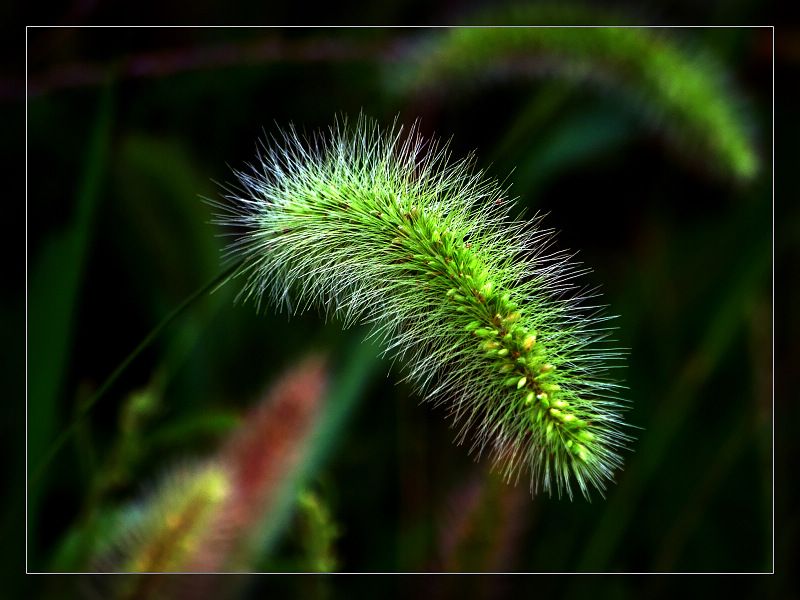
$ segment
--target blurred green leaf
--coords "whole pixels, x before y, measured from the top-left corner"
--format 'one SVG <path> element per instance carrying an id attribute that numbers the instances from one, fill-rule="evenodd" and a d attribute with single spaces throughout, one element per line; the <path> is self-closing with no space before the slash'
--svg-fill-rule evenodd
<path id="1" fill-rule="evenodd" d="M 102 95 L 96 113 L 80 188 L 76 195 L 76 210 L 66 229 L 48 240 L 39 253 L 30 275 L 28 293 L 28 362 L 35 367 L 35 376 L 28 378 L 28 436 L 27 441 L 28 463 L 32 468 L 41 465 L 51 451 L 55 432 L 64 416 L 63 393 L 66 372 L 71 358 L 70 350 L 75 332 L 75 320 L 86 259 L 92 240 L 94 217 L 105 179 L 110 148 L 114 101 L 113 88 L 109 84 Z M 46 492 L 46 480 L 32 482 L 28 490 L 28 510 L 30 515 L 36 515 L 42 495 Z M 35 565 L 37 557 L 37 519 L 29 519 L 28 539 L 29 558 Z"/>
<path id="2" fill-rule="evenodd" d="M 676 442 L 685 421 L 699 409 L 699 391 L 712 375 L 721 368 L 720 362 L 736 337 L 746 325 L 748 316 L 754 304 L 763 293 L 771 262 L 771 248 L 765 244 L 751 243 L 737 249 L 745 254 L 732 262 L 738 267 L 725 282 L 725 287 L 714 295 L 719 299 L 715 304 L 708 305 L 702 315 L 705 323 L 695 346 L 683 354 L 679 362 L 672 367 L 676 369 L 667 391 L 655 397 L 661 402 L 656 408 L 651 427 L 647 427 L 643 433 L 635 454 L 629 461 L 624 481 L 610 498 L 601 520 L 586 544 L 578 570 L 585 572 L 602 572 L 609 568 L 610 558 L 617 555 L 624 531 L 634 524 L 626 516 L 633 506 L 637 506 L 654 478 L 658 477 L 662 462 L 667 458 L 670 445 Z M 725 226 L 725 234 L 732 235 L 731 228 Z M 758 210 L 758 205 L 748 207 L 751 211 Z"/>
<path id="3" fill-rule="evenodd" d="M 524 190 L 527 194 L 535 193 L 548 178 L 557 176 L 576 168 L 590 160 L 606 156 L 633 138 L 636 132 L 635 124 L 626 113 L 613 106 L 600 103 L 585 109 L 573 112 L 560 118 L 544 135 L 531 139 L 528 151 L 523 154 L 524 160 L 514 172 L 514 188 Z"/>
<path id="4" fill-rule="evenodd" d="M 200 173 L 185 149 L 177 142 L 135 133 L 123 139 L 114 169 L 119 201 L 114 229 L 118 244 L 125 249 L 120 256 L 127 261 L 127 272 L 134 284 L 133 289 L 140 290 L 142 303 L 160 302 L 151 308 L 156 316 L 164 313 L 179 299 L 204 282 L 212 278 L 219 268 L 219 244 L 209 224 L 212 214 L 210 206 L 199 198 L 200 194 L 214 191 L 207 176 Z M 154 291 L 152 284 L 154 276 L 160 284 Z M 152 291 L 161 292 L 153 296 Z"/>
<path id="5" fill-rule="evenodd" d="M 366 387 L 375 376 L 382 363 L 377 346 L 369 342 L 354 342 L 352 337 L 349 346 L 342 350 L 338 371 L 329 386 L 322 413 L 309 437 L 305 451 L 296 468 L 285 478 L 274 509 L 261 524 L 253 538 L 258 550 L 253 549 L 255 555 L 268 556 L 273 552 L 280 535 L 287 527 L 296 503 L 298 493 L 310 484 L 315 474 L 330 458 L 336 447 L 342 443 L 345 432 L 353 413 L 363 398 Z"/>
<path id="6" fill-rule="evenodd" d="M 191 415 L 181 415 L 179 419 L 168 423 L 152 432 L 146 441 L 146 445 L 151 448 L 168 450 L 172 448 L 185 446 L 187 442 L 210 436 L 217 438 L 228 433 L 241 424 L 241 417 L 235 412 L 228 410 L 207 410 L 198 414 Z"/>

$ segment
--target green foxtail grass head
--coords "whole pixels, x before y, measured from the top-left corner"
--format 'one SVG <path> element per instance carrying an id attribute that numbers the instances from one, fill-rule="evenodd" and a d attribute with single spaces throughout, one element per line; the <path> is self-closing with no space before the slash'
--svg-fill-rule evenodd
<path id="1" fill-rule="evenodd" d="M 619 453 L 629 438 L 623 432 L 616 384 L 607 378 L 608 370 L 621 354 L 604 346 L 606 317 L 576 292 L 573 279 L 582 273 L 565 253 L 551 251 L 552 232 L 539 229 L 540 219 L 514 220 L 507 215 L 512 205 L 499 185 L 474 168 L 473 157 L 451 162 L 446 145 L 423 141 L 415 127 L 406 136 L 398 126 L 385 130 L 362 116 L 354 126 L 339 121 L 326 133 L 304 138 L 292 127 L 263 146 L 256 165 L 237 173 L 239 186 L 229 188 L 223 201 L 212 201 L 219 211 L 216 221 L 233 237 L 227 255 L 244 261 L 242 299 L 284 307 L 290 312 L 315 307 L 341 318 L 345 325 L 368 321 L 388 354 L 402 359 L 417 390 L 429 401 L 447 406 L 459 433 L 458 442 L 471 441 L 470 452 L 490 454 L 506 479 L 516 481 L 523 472 L 531 473 L 531 490 L 573 494 L 573 480 L 588 499 L 591 486 L 602 492 L 622 463 Z"/>

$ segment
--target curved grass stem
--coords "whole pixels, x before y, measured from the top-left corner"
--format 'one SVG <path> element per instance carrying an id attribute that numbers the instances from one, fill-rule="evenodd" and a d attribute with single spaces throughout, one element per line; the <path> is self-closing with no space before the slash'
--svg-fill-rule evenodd
<path id="1" fill-rule="evenodd" d="M 100 399 L 106 394 L 120 376 L 130 365 L 158 336 L 167 326 L 175 320 L 195 302 L 207 293 L 213 293 L 226 282 L 237 275 L 244 265 L 245 261 L 241 260 L 231 265 L 213 280 L 204 286 L 198 289 L 167 315 L 162 320 L 119 365 L 89 399 L 81 405 L 70 423 L 61 432 L 33 470 L 29 471 L 28 486 L 36 485 L 49 464 L 63 446 L 76 431 L 79 424 Z"/>

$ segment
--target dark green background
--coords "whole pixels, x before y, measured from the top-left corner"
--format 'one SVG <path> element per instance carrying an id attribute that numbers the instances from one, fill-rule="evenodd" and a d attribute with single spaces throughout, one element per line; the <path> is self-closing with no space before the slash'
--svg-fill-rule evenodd
<path id="1" fill-rule="evenodd" d="M 310 131 L 329 126 L 335 115 L 365 113 L 387 124 L 421 119 L 422 132 L 450 138 L 454 157 L 476 149 L 480 166 L 507 183 L 528 215 L 546 211 L 545 225 L 558 230 L 557 247 L 573 249 L 592 271 L 581 283 L 601 287 L 621 346 L 631 349 L 624 373 L 629 422 L 641 428 L 606 499 L 528 498 L 525 481 L 513 493 L 486 483 L 487 461 L 476 463 L 456 444 L 443 410 L 430 410 L 400 382 L 401 367 L 365 361 L 364 394 L 314 479 L 343 533 L 334 546 L 343 572 L 414 572 L 444 569 L 447 532 L 474 490 L 488 490 L 514 507 L 477 549 L 462 548 L 464 570 L 528 572 L 783 572 L 798 523 L 786 481 L 793 474 L 777 440 L 793 429 L 789 414 L 779 415 L 798 356 L 786 333 L 798 331 L 786 294 L 797 290 L 797 189 L 772 188 L 772 29 L 762 28 L 666 30 L 665 37 L 716 55 L 746 106 L 763 166 L 756 180 L 740 184 L 670 152 L 667 136 L 647 123 L 620 97 L 553 77 L 481 77 L 435 92 L 398 90 L 392 79 L 405 55 L 444 32 L 437 29 L 28 29 L 27 173 L 27 374 L 28 456 L 39 455 L 87 396 L 164 315 L 221 271 L 211 209 L 198 198 L 219 196 L 218 182 L 233 181 L 230 169 L 255 159 L 255 140 L 291 122 Z M 208 455 L 238 415 L 285 369 L 319 347 L 343 357 L 366 331 L 347 330 L 312 313 L 288 317 L 233 304 L 234 287 L 200 301 L 166 331 L 100 401 L 76 437 L 63 448 L 29 497 L 27 570 L 51 571 L 54 551 L 84 506 L 88 484 L 117 436 L 120 405 L 136 389 L 157 390 L 162 399 L 128 480 L 104 501 L 120 503 L 136 496 L 175 460 Z M 658 578 L 613 579 L 599 586 L 587 580 L 536 582 L 536 594 L 591 593 L 595 598 L 669 597 L 673 584 Z M 428 23 L 453 22 L 469 15 L 468 7 L 417 3 L 360 14 L 365 22 L 395 18 Z M 476 582 L 430 581 L 430 595 L 467 591 L 501 596 L 529 583 L 513 579 Z M 266 570 L 305 570 L 291 531 L 259 568 Z M 258 580 L 253 597 L 277 584 L 286 593 L 334 593 L 323 582 Z M 769 15 L 761 4 L 742 2 L 707 16 L 766 23 Z M 739 585 L 742 594 L 758 598 L 781 587 L 782 577 L 765 577 Z M 673 22 L 684 15 L 680 2 L 654 15 L 631 11 L 640 22 Z M 3 531 L 19 530 L 22 501 L 9 496 Z M 30 588 L 55 597 L 71 583 L 29 578 Z M 9 294 L 3 312 L 10 331 L 21 329 L 19 303 Z M 775 51 L 779 75 L 799 64 L 790 44 Z M 792 165 L 793 149 L 777 145 L 778 164 Z M 150 56 L 167 69 L 139 77 Z M 217 66 L 205 51 L 227 49 L 226 64 Z M 7 481 L 21 476 L 21 466 L 3 466 Z M 21 442 L 22 427 L 13 427 L 4 443 Z M 103 7 L 83 19 L 102 23 Z M 506 558 L 493 563 L 489 547 Z"/>

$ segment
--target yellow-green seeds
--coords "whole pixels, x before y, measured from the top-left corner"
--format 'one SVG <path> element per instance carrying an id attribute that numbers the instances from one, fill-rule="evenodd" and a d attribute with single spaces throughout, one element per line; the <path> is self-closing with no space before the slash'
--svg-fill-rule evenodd
<path id="1" fill-rule="evenodd" d="M 542 405 L 545 409 L 549 408 L 550 404 L 549 402 L 549 398 L 546 393 L 542 393 L 542 394 L 537 395 L 537 397 L 540 401 Z"/>
<path id="2" fill-rule="evenodd" d="M 523 342 L 522 346 L 522 350 L 526 352 L 530 351 L 535 343 L 536 339 L 536 335 L 528 335 Z"/>
<path id="3" fill-rule="evenodd" d="M 497 330 L 481 328 L 474 330 L 473 334 L 477 336 L 483 338 L 496 337 L 497 335 Z"/>

